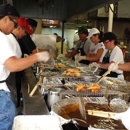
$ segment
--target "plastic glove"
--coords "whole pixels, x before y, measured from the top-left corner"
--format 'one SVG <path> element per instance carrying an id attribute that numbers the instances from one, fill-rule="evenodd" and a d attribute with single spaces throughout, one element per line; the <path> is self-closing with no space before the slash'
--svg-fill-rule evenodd
<path id="1" fill-rule="evenodd" d="M 78 60 L 79 54 L 76 54 L 74 57 L 76 62 Z"/>
<path id="2" fill-rule="evenodd" d="M 43 52 L 36 53 L 36 54 L 38 57 L 38 61 L 41 61 L 46 62 L 50 59 L 50 55 L 47 51 L 43 51 Z"/>
<path id="3" fill-rule="evenodd" d="M 24 54 L 24 58 L 30 56 L 28 54 Z"/>
<path id="4" fill-rule="evenodd" d="M 114 118 L 116 120 L 121 120 L 123 125 L 129 130 L 130 130 L 130 118 L 129 120 L 130 116 L 130 108 L 125 112 L 123 112 L 115 115 Z"/>
<path id="5" fill-rule="evenodd" d="M 94 63 L 89 64 L 89 67 L 98 67 L 99 69 L 100 66 L 101 65 L 96 62 L 92 62 Z"/>
<path id="6" fill-rule="evenodd" d="M 76 59 L 79 61 L 84 60 L 86 60 L 86 56 L 82 56 L 76 55 Z"/>
<path id="7" fill-rule="evenodd" d="M 115 65 L 115 63 L 112 63 L 109 65 L 108 70 L 111 70 L 112 69 L 112 71 L 116 72 L 118 70 L 118 65 Z M 113 69 L 112 68 L 113 68 Z"/>

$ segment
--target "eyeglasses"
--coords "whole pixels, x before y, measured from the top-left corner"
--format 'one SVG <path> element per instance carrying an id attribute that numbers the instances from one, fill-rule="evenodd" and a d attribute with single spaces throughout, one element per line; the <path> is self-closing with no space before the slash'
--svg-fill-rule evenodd
<path id="1" fill-rule="evenodd" d="M 14 24 L 14 28 L 17 28 L 18 26 L 17 22 L 15 22 L 12 18 L 8 16 L 11 22 L 12 21 Z"/>

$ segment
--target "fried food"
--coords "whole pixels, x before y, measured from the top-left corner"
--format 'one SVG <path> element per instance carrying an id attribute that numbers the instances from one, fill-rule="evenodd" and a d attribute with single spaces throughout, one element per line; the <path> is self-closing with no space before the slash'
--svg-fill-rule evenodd
<path id="1" fill-rule="evenodd" d="M 58 63 L 54 65 L 56 69 L 57 68 L 66 68 L 66 65 L 62 64 L 63 63 Z"/>
<path id="2" fill-rule="evenodd" d="M 66 70 L 61 74 L 64 75 L 75 77 L 80 77 L 81 75 L 81 70 L 77 69 L 70 69 L 72 68 Z"/>
<path id="3" fill-rule="evenodd" d="M 76 84 L 76 89 L 77 93 L 79 91 L 85 91 L 85 89 L 92 91 L 90 92 L 95 94 L 100 90 L 100 86 L 97 84 L 94 83 L 90 85 L 82 84 Z"/>

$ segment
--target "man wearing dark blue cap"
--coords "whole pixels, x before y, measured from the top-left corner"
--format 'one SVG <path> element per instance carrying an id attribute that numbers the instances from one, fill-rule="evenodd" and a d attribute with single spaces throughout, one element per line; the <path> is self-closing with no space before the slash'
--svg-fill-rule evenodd
<path id="1" fill-rule="evenodd" d="M 7 84 L 6 85 L 6 80 L 10 73 L 11 72 L 15 72 L 20 71 L 26 68 L 27 68 L 36 62 L 40 61 L 44 61 L 45 62 L 49 60 L 50 56 L 48 53 L 49 52 L 45 52 L 37 53 L 26 58 L 17 58 L 16 53 L 15 55 L 14 49 L 10 40 L 7 36 L 7 34 L 10 34 L 13 30 L 13 29 L 17 27 L 18 17 L 19 19 L 19 14 L 14 7 L 9 4 L 4 4 L 6 5 L 0 5 L 0 37 L 1 41 L 0 46 L 0 130 L 12 130 L 12 126 L 14 118 L 16 114 L 15 112 L 16 112 L 15 106 L 12 100 L 10 93 L 10 91 Z M 13 85 L 12 87 L 14 87 Z"/>

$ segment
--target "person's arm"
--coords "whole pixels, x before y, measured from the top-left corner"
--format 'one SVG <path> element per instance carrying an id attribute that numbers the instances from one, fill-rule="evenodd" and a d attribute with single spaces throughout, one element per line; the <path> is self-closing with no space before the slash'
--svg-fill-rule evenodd
<path id="1" fill-rule="evenodd" d="M 109 69 L 108 68 L 111 63 L 116 63 L 112 61 L 113 62 L 110 62 L 106 64 L 107 63 L 103 64 L 104 63 L 100 64 L 99 68 L 105 69 Z"/>
<path id="2" fill-rule="evenodd" d="M 112 62 L 105 64 L 107 63 L 104 64 L 99 62 L 99 63 L 94 62 L 91 64 L 89 65 L 92 67 L 96 67 L 104 69 L 109 69 L 109 67 L 111 63 L 116 63 L 112 61 Z"/>
<path id="3" fill-rule="evenodd" d="M 130 71 L 130 62 L 122 64 L 120 64 L 118 65 L 118 69 L 121 70 L 126 71 Z"/>
<path id="4" fill-rule="evenodd" d="M 75 49 L 73 49 L 73 51 L 66 54 L 65 53 L 65 57 L 68 57 L 69 58 L 74 56 L 79 52 Z"/>
<path id="5" fill-rule="evenodd" d="M 90 49 L 86 56 L 88 57 L 91 56 L 90 51 Z"/>
<path id="6" fill-rule="evenodd" d="M 91 56 L 86 56 L 85 60 L 94 61 L 98 61 L 100 58 L 103 52 L 103 48 L 99 49 L 98 48 L 97 54 L 96 52 L 95 56 L 89 57 Z"/>
<path id="7" fill-rule="evenodd" d="M 89 53 L 88 55 L 90 56 L 78 56 L 77 58 L 79 61 L 82 60 L 97 61 L 100 59 L 100 58 L 104 50 L 102 49 L 104 48 L 99 48 L 101 49 L 98 49 L 97 53 L 92 56 L 91 57 Z"/>
<path id="8" fill-rule="evenodd" d="M 47 62 L 48 61 L 50 57 L 49 53 L 45 51 L 46 52 L 40 52 L 29 56 L 25 58 L 17 58 L 13 56 L 8 58 L 8 59 L 5 60 L 4 64 L 9 71 L 10 69 L 10 72 L 15 72 L 23 70 L 27 68 L 36 62 L 39 61 Z"/>

